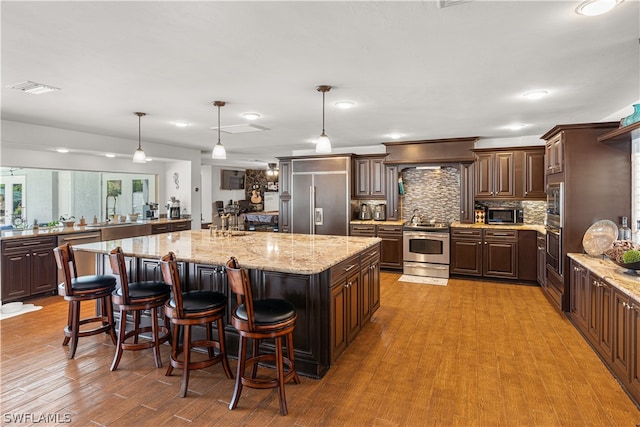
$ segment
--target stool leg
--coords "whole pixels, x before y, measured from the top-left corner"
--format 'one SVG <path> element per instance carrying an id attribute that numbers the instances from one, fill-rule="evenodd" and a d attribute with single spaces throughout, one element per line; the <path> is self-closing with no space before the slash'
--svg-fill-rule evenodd
<path id="1" fill-rule="evenodd" d="M 70 332 L 71 337 L 70 340 L 70 346 L 68 355 L 68 359 L 73 359 L 77 348 L 79 329 L 80 301 L 71 301 L 72 309 L 72 316 Z"/>
<path id="2" fill-rule="evenodd" d="M 113 307 L 111 295 L 109 295 L 103 299 L 105 313 L 109 327 L 107 334 L 109 334 L 111 338 L 114 345 L 118 344 L 115 332 L 115 325 L 113 313 Z"/>
<path id="3" fill-rule="evenodd" d="M 291 362 L 292 368 L 294 371 L 293 382 L 296 384 L 300 384 L 300 380 L 296 371 L 295 370 L 294 352 L 293 341 L 293 333 L 289 333 L 286 338 L 287 344 L 287 349 L 288 357 Z"/>
<path id="4" fill-rule="evenodd" d="M 217 319 L 218 338 L 222 360 L 223 367 L 227 378 L 232 379 L 234 378 L 228 360 L 227 356 L 225 340 L 224 327 L 222 318 Z"/>
<path id="5" fill-rule="evenodd" d="M 68 316 L 66 328 L 67 330 L 71 331 L 73 315 L 73 306 L 72 302 L 69 302 L 68 307 Z M 68 344 L 70 340 L 70 336 L 66 334 L 65 335 L 62 345 L 64 346 L 68 345 Z"/>
<path id="6" fill-rule="evenodd" d="M 151 310 L 151 317 L 152 321 L 151 325 L 152 331 L 152 339 L 154 343 L 154 347 L 153 348 L 155 364 L 158 369 L 162 367 L 158 336 L 159 337 L 158 327 L 157 308 L 153 307 Z"/>
<path id="7" fill-rule="evenodd" d="M 233 395 L 231 401 L 229 405 L 229 409 L 232 410 L 236 408 L 243 388 L 242 379 L 245 373 L 246 353 L 246 338 L 240 334 L 239 339 L 239 345 L 238 358 L 237 373 Z"/>
<path id="8" fill-rule="evenodd" d="M 257 358 L 259 354 L 260 341 L 262 341 L 259 339 L 253 339 L 252 342 L 252 356 L 253 358 Z M 254 379 L 257 377 L 258 362 L 254 363 L 252 367 L 251 378 Z"/>
<path id="9" fill-rule="evenodd" d="M 188 387 L 189 375 L 190 352 L 190 347 L 191 325 L 184 325 L 184 329 L 183 334 L 184 334 L 183 347 L 183 373 L 181 386 L 180 393 L 180 397 L 185 397 L 187 392 Z"/>
<path id="10" fill-rule="evenodd" d="M 278 383 L 278 387 L 280 408 L 280 414 L 283 416 L 287 415 L 288 413 L 285 394 L 284 369 L 283 356 L 282 337 L 275 337 L 276 373 Z"/>
<path id="11" fill-rule="evenodd" d="M 172 324 L 171 348 L 170 364 L 169 365 L 165 376 L 170 376 L 172 373 L 174 365 L 177 361 L 177 355 L 179 330 L 179 326 L 176 324 Z"/>
<path id="12" fill-rule="evenodd" d="M 206 331 L 206 340 L 211 342 L 212 340 L 213 342 L 212 329 L 212 323 L 208 323 L 205 325 Z M 207 348 L 208 356 L 212 359 L 215 355 L 213 347 L 209 346 Z"/>
<path id="13" fill-rule="evenodd" d="M 136 344 L 138 343 L 140 324 L 140 311 L 137 310 L 133 312 L 133 322 L 135 333 L 133 343 Z"/>
<path id="14" fill-rule="evenodd" d="M 124 342 L 126 332 L 127 312 L 126 310 L 120 310 L 120 323 L 118 336 L 118 340 L 116 346 L 116 351 L 110 370 L 114 372 L 117 368 L 121 358 L 123 351 L 122 345 Z"/>

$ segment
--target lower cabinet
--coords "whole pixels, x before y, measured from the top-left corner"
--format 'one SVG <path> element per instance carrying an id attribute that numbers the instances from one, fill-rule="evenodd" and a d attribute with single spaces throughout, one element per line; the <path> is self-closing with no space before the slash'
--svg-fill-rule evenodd
<path id="1" fill-rule="evenodd" d="M 350 236 L 376 237 L 382 238 L 380 256 L 380 268 L 402 270 L 403 266 L 403 231 L 401 225 L 356 224 L 350 224 Z"/>
<path id="2" fill-rule="evenodd" d="M 489 229 L 451 228 L 451 240 L 450 273 L 482 277 L 518 279 L 518 231 L 505 229 Z"/>
<path id="3" fill-rule="evenodd" d="M 537 256 L 536 269 L 536 278 L 538 283 L 541 287 L 546 288 L 546 239 L 545 235 L 541 233 L 537 233 L 536 242 L 536 252 Z"/>
<path id="4" fill-rule="evenodd" d="M 180 221 L 178 222 L 167 222 L 152 224 L 151 229 L 151 234 L 158 234 L 170 232 L 182 231 L 191 229 L 191 221 Z"/>
<path id="5" fill-rule="evenodd" d="M 14 301 L 45 293 L 55 293 L 57 289 L 57 267 L 53 250 L 56 246 L 58 239 L 54 236 L 37 238 L 24 238 L 2 241 L 1 270 L 1 298 L 3 303 Z"/>
<path id="6" fill-rule="evenodd" d="M 357 335 L 365 323 L 369 321 L 371 317 L 380 306 L 380 247 L 376 246 L 364 252 L 359 257 L 352 257 L 331 268 L 331 305 L 330 310 L 331 316 L 330 357 L 332 363 L 337 359 Z"/>
<path id="7" fill-rule="evenodd" d="M 620 383 L 629 393 L 636 402 L 640 402 L 640 303 L 605 280 L 591 272 L 575 260 L 571 260 L 570 269 L 570 285 L 571 289 L 570 312 L 571 321 L 583 335 L 587 341 L 606 364 Z"/>

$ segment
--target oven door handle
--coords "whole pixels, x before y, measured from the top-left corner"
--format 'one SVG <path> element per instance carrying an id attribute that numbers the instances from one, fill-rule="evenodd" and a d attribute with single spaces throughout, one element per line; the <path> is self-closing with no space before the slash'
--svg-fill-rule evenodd
<path id="1" fill-rule="evenodd" d="M 405 231 L 402 235 L 409 237 L 416 237 L 427 238 L 431 236 L 431 237 L 436 238 L 448 238 L 450 234 L 446 233 L 432 232 L 428 231 L 422 232 L 411 231 L 409 232 Z"/>

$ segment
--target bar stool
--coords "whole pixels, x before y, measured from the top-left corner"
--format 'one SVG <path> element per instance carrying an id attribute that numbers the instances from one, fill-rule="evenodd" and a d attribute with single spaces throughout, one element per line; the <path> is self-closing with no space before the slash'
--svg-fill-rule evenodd
<path id="1" fill-rule="evenodd" d="M 161 368 L 162 364 L 159 346 L 170 338 L 170 330 L 165 316 L 165 327 L 158 327 L 158 308 L 163 307 L 170 297 L 171 288 L 163 281 L 146 281 L 129 283 L 127 274 L 124 254 L 121 247 L 116 247 L 110 253 L 109 257 L 112 270 L 120 279 L 120 287 L 114 290 L 112 294 L 112 301 L 119 307 L 120 313 L 118 339 L 116 346 L 116 352 L 110 370 L 114 372 L 117 368 L 124 350 L 136 351 L 144 349 L 153 348 L 154 358 L 156 367 Z M 151 326 L 140 327 L 140 318 L 143 310 L 150 310 L 151 319 Z M 127 315 L 131 311 L 133 319 L 133 329 L 127 332 Z M 143 342 L 137 342 L 141 333 L 151 333 L 151 339 Z M 125 342 L 133 337 L 132 342 Z"/>
<path id="2" fill-rule="evenodd" d="M 260 389 L 273 388 L 278 388 L 280 408 L 280 414 L 284 416 L 288 414 L 284 384 L 290 381 L 299 384 L 300 380 L 295 369 L 293 338 L 293 333 L 297 316 L 294 305 L 284 299 L 273 299 L 253 300 L 250 281 L 246 270 L 240 268 L 236 258 L 232 257 L 225 265 L 230 288 L 236 295 L 238 304 L 232 314 L 231 323 L 238 331 L 240 339 L 239 344 L 237 372 L 233 396 L 229 406 L 229 410 L 236 409 L 242 390 L 243 386 Z M 256 378 L 258 363 L 267 361 L 275 363 L 276 374 L 275 378 Z M 264 339 L 275 339 L 275 354 L 259 354 L 260 341 Z M 253 356 L 247 359 L 247 339 L 253 339 Z M 287 356 L 283 355 L 283 338 L 286 338 Z M 252 368 L 250 374 L 246 373 L 248 367 Z"/>
<path id="3" fill-rule="evenodd" d="M 195 369 L 201 369 L 222 362 L 223 368 L 227 377 L 233 380 L 233 375 L 229 365 L 225 344 L 223 316 L 226 308 L 226 296 L 222 293 L 210 291 L 192 291 L 182 292 L 176 258 L 173 251 L 162 257 L 161 265 L 164 281 L 172 287 L 173 297 L 165 305 L 165 312 L 172 324 L 172 335 L 171 362 L 165 376 L 170 376 L 174 368 L 184 369 L 179 396 L 185 398 L 188 387 L 189 371 Z M 191 362 L 191 350 L 195 347 L 203 347 L 208 349 L 208 359 Z M 204 325 L 206 330 L 206 340 L 191 340 L 191 327 L 195 325 Z M 213 340 L 211 327 L 215 321 L 218 333 L 218 341 Z M 179 326 L 183 326 L 183 345 L 178 344 Z M 182 352 L 182 360 L 177 359 Z M 218 350 L 218 354 L 215 354 L 214 349 Z"/>
<path id="4" fill-rule="evenodd" d="M 116 286 L 116 278 L 111 275 L 88 275 L 78 277 L 73 248 L 66 243 L 53 249 L 58 268 L 63 271 L 65 280 L 58 287 L 58 293 L 63 296 L 65 300 L 69 301 L 69 307 L 67 324 L 64 329 L 64 335 L 63 346 L 70 344 L 68 359 L 73 359 L 76 353 L 78 338 L 94 335 L 104 332 L 110 336 L 114 344 L 116 344 L 112 302 L 111 296 Z M 80 302 L 96 299 L 99 304 L 100 313 L 88 318 L 80 319 Z M 81 331 L 79 326 L 100 321 L 101 325 L 94 328 Z"/>

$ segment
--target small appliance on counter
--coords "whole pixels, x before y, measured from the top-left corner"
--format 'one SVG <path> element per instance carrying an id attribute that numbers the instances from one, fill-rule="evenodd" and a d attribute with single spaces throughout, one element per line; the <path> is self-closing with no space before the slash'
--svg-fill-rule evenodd
<path id="1" fill-rule="evenodd" d="M 495 208 L 489 207 L 486 214 L 486 219 L 488 224 L 521 224 L 524 222 L 524 218 L 523 209 L 511 208 Z"/>
<path id="2" fill-rule="evenodd" d="M 386 204 L 378 204 L 374 206 L 373 217 L 373 219 L 377 221 L 385 221 L 386 219 Z"/>
<path id="3" fill-rule="evenodd" d="M 360 207 L 360 220 L 370 220 L 372 219 L 371 212 L 369 207 L 366 203 L 362 203 Z"/>
<path id="4" fill-rule="evenodd" d="M 167 206 L 169 217 L 171 219 L 180 219 L 180 202 L 181 201 L 177 200 L 173 195 Z"/>
<path id="5" fill-rule="evenodd" d="M 149 202 L 151 203 L 145 204 L 143 206 L 143 219 L 152 220 L 150 219 L 155 219 L 159 216 L 157 216 L 158 208 L 158 204 L 153 202 Z"/>

